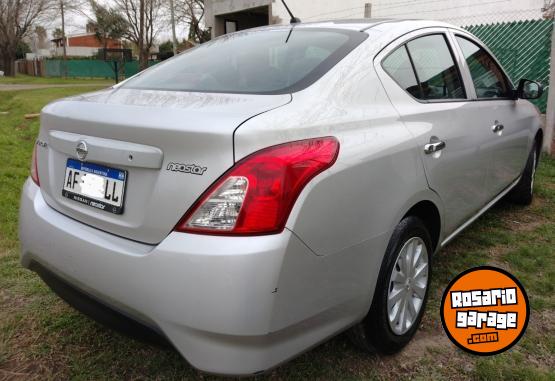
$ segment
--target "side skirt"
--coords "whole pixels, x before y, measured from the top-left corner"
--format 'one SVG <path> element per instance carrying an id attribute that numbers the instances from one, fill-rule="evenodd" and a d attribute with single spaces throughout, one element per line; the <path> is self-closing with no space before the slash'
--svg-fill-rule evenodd
<path id="1" fill-rule="evenodd" d="M 484 213 L 489 209 L 508 193 L 517 185 L 521 177 L 518 178 L 504 190 L 488 203 L 479 211 L 472 217 L 464 223 L 452 233 L 445 239 L 444 239 L 440 245 L 441 248 L 448 244 L 452 240 L 460 233 L 470 225 Z"/>

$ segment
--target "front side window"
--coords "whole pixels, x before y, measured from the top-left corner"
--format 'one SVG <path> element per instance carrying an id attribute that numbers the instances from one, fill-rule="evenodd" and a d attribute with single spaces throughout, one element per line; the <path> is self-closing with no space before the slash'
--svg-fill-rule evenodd
<path id="1" fill-rule="evenodd" d="M 463 53 L 473 81 L 477 97 L 481 99 L 508 98 L 511 97 L 512 91 L 510 84 L 502 70 L 492 57 L 485 50 L 469 40 L 460 36 L 455 37 Z"/>
<path id="2" fill-rule="evenodd" d="M 442 34 L 436 34 L 418 38 L 408 42 L 407 47 L 412 59 L 421 90 L 421 99 L 430 100 L 455 99 L 462 99 L 466 97 L 461 78 L 457 67 L 445 38 Z"/>
<path id="3" fill-rule="evenodd" d="M 290 28 L 258 31 L 245 31 L 227 35 L 201 45 L 174 58 L 158 65 L 123 84 L 124 88 L 202 92 L 264 94 L 287 93 L 302 90 L 322 76 L 369 36 L 365 33 L 356 31 L 319 28 Z"/>

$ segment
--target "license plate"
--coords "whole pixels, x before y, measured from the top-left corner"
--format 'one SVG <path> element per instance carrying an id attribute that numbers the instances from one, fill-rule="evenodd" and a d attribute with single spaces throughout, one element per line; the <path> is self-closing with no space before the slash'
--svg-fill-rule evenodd
<path id="1" fill-rule="evenodd" d="M 123 214 L 124 197 L 127 175 L 126 171 L 103 166 L 97 164 L 82 162 L 72 159 L 68 159 L 66 166 L 65 176 L 62 195 L 75 201 L 115 214 Z"/>

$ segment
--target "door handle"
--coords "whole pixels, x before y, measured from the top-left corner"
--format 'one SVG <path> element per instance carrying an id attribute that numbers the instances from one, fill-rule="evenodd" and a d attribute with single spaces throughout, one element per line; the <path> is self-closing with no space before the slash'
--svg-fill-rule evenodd
<path id="1" fill-rule="evenodd" d="M 429 143 L 424 146 L 424 150 L 425 154 L 430 154 L 443 150 L 446 146 L 445 142 L 443 141 L 438 141 L 430 143 Z"/>
<path id="2" fill-rule="evenodd" d="M 504 127 L 505 126 L 497 121 L 495 121 L 495 123 L 492 127 L 492 131 L 493 133 L 497 133 L 501 132 L 504 128 Z"/>

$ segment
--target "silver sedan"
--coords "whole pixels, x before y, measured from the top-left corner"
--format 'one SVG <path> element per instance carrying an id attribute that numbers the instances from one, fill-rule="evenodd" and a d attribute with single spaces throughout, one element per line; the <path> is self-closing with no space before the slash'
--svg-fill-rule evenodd
<path id="1" fill-rule="evenodd" d="M 534 174 L 542 141 L 538 110 L 527 100 L 541 96 L 541 85 L 523 78 L 515 87 L 493 55 L 472 34 L 451 25 L 427 21 L 354 20 L 265 27 L 224 36 L 170 59 L 110 89 L 52 102 L 42 110 L 40 131 L 35 148 L 30 178 L 24 185 L 20 213 L 21 263 L 39 274 L 61 296 L 82 311 L 126 331 L 139 331 L 148 337 L 164 337 L 195 367 L 211 373 L 242 375 L 262 373 L 346 329 L 361 348 L 392 354 L 402 349 L 417 331 L 428 296 L 432 255 L 503 196 L 522 204 L 531 203 Z"/>

